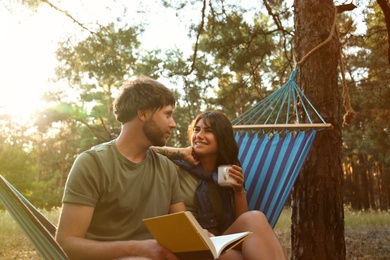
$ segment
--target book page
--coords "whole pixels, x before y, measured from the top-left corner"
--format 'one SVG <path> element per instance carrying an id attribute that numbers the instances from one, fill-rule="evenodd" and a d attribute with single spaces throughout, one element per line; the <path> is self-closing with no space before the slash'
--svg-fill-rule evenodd
<path id="1" fill-rule="evenodd" d="M 223 252 L 225 248 L 229 249 L 237 244 L 243 240 L 245 240 L 242 238 L 245 238 L 251 234 L 251 232 L 242 232 L 240 233 L 239 233 L 224 235 L 219 236 L 211 237 L 210 238 L 214 245 L 218 254 L 218 256 Z"/>

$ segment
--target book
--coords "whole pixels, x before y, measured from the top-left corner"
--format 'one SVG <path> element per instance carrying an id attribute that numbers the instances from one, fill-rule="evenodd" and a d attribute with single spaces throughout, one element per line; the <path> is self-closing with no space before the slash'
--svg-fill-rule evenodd
<path id="1" fill-rule="evenodd" d="M 217 236 L 209 236 L 207 230 L 203 229 L 196 219 L 190 211 L 181 212 L 149 218 L 143 220 L 145 224 L 158 243 L 167 248 L 181 259 L 218 259 L 221 255 L 230 250 L 247 238 L 253 232 L 243 232 L 232 234 Z"/>

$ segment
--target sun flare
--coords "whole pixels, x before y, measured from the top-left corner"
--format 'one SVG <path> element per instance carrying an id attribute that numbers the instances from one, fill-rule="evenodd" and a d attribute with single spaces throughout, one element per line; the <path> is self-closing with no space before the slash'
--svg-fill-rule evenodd
<path id="1" fill-rule="evenodd" d="M 32 115 L 40 108 L 42 104 L 39 96 L 35 93 L 31 93 L 27 92 L 23 89 L 19 89 L 19 93 L 11 92 L 13 93 L 8 93 L 0 99 L 0 115 L 8 115 L 14 117 L 14 118 L 27 119 Z"/>
<path id="2" fill-rule="evenodd" d="M 81 28 L 76 25 L 67 16 L 63 15 L 49 6 L 44 4 L 39 7 L 37 12 L 33 12 L 14 2 L 11 13 L 0 4 L 0 32 L 3 37 L 0 43 L 0 115 L 6 114 L 18 117 L 28 118 L 35 110 L 41 106 L 40 99 L 44 89 L 49 87 L 48 79 L 54 77 L 54 69 L 58 62 L 55 56 L 55 52 L 58 47 L 58 42 L 62 41 L 66 35 L 74 34 Z M 143 1 L 130 1 L 122 0 L 128 7 L 131 3 L 131 10 L 142 10 L 146 9 L 153 10 L 159 14 L 148 20 L 151 29 L 147 29 L 143 37 L 144 48 L 154 48 L 164 46 L 168 47 L 174 44 L 178 46 L 186 40 L 176 35 L 185 35 L 185 26 L 179 26 L 181 30 L 178 34 L 178 24 L 174 13 L 170 13 L 159 11 L 157 6 L 151 2 L 147 4 Z M 106 3 L 102 2 L 98 4 L 94 1 L 83 1 L 76 3 L 65 1 L 61 7 L 67 10 L 87 24 L 97 20 L 102 22 L 102 17 L 108 18 L 122 14 L 122 10 L 113 10 L 111 15 L 107 15 Z M 133 19 L 143 20 L 141 12 L 135 12 L 129 22 Z M 171 24 L 175 24 L 175 30 L 170 30 Z M 157 44 L 155 40 L 157 36 L 161 39 Z M 173 43 L 172 39 L 182 39 Z"/>
<path id="3" fill-rule="evenodd" d="M 47 87 L 48 78 L 52 76 L 55 59 L 54 52 L 56 45 L 50 36 L 56 36 L 51 32 L 54 30 L 55 22 L 48 25 L 47 20 L 51 17 L 36 14 L 18 9 L 17 8 L 16 13 L 10 13 L 0 10 L 0 31 L 4 37 L 0 42 L 0 69 L 1 73 L 0 86 L 0 115 L 6 114 L 16 118 L 28 119 L 41 105 L 41 96 L 45 87 Z"/>

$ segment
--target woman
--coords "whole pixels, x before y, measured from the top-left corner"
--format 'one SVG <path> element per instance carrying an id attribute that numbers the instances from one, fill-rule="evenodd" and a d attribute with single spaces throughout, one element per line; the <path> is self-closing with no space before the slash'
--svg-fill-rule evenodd
<path id="1" fill-rule="evenodd" d="M 189 127 L 188 131 L 191 147 L 186 148 L 154 147 L 156 151 L 169 157 L 180 167 L 179 174 L 180 184 L 186 208 L 194 214 L 200 224 L 212 234 L 217 235 L 236 233 L 246 231 L 254 232 L 237 247 L 224 255 L 219 259 L 285 259 L 285 255 L 276 235 L 261 211 L 248 211 L 246 196 L 244 186 L 244 177 L 238 157 L 238 147 L 234 137 L 233 129 L 229 120 L 222 112 L 212 111 L 199 114 Z M 230 187 L 221 187 L 217 182 L 217 170 L 219 165 L 233 165 L 228 174 L 237 181 Z"/>

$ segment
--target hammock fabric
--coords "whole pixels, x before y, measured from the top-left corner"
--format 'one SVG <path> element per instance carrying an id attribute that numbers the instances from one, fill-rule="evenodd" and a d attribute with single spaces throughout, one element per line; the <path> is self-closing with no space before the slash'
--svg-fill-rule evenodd
<path id="1" fill-rule="evenodd" d="M 325 122 L 301 90 L 294 80 L 299 70 L 295 69 L 291 74 L 290 78 L 286 84 L 232 121 L 233 127 L 236 131 L 235 138 L 239 146 L 239 159 L 243 167 L 245 178 L 245 184 L 249 209 L 262 211 L 266 216 L 271 226 L 274 227 L 279 217 L 294 184 L 309 152 L 318 130 L 332 127 Z M 321 123 L 315 123 L 310 114 L 314 115 Z M 302 123 L 303 120 L 310 123 Z"/>
<path id="2" fill-rule="evenodd" d="M 0 201 L 20 227 L 43 259 L 68 259 L 68 257 L 54 238 L 56 226 L 53 224 L 41 213 L 20 193 L 2 176 L 0 174 Z"/>
<path id="3" fill-rule="evenodd" d="M 259 137 L 255 134 L 249 135 L 248 133 L 240 134 L 236 133 L 236 140 L 240 148 L 239 158 L 244 170 L 245 180 L 245 184 L 249 209 L 256 209 L 262 211 L 266 216 L 271 226 L 274 227 L 278 219 L 300 170 L 307 156 L 316 134 L 316 131 L 300 132 L 294 137 L 292 131 L 281 137 L 278 133 L 269 140 L 266 133 Z"/>

